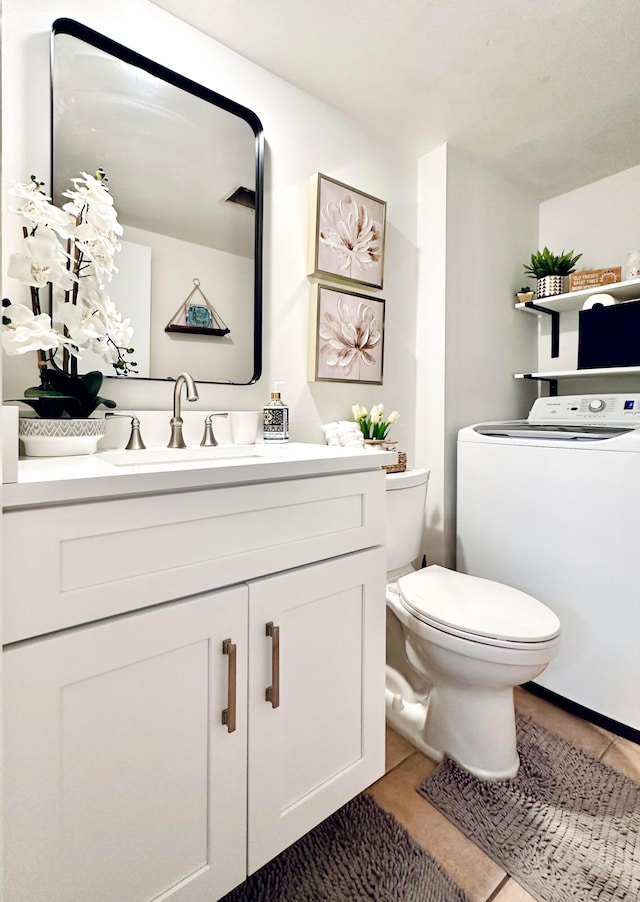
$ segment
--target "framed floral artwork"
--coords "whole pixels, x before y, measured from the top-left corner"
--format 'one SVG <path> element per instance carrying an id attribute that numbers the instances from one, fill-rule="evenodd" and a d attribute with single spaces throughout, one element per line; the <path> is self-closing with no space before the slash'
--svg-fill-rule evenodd
<path id="1" fill-rule="evenodd" d="M 383 275 L 386 209 L 385 202 L 317 172 L 310 180 L 310 204 L 308 254 L 308 275 L 344 280 L 379 289 L 383 287 Z"/>
<path id="2" fill-rule="evenodd" d="M 383 359 L 385 302 L 382 298 L 367 296 L 316 283 L 311 289 L 308 360 L 308 381 L 324 381 L 383 384 Z"/>

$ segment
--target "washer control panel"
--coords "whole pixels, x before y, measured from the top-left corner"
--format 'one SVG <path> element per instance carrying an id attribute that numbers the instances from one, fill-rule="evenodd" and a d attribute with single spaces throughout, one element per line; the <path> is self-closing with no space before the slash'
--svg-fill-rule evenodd
<path id="1" fill-rule="evenodd" d="M 600 394 L 598 395 L 577 395 L 539 398 L 535 401 L 527 419 L 528 423 L 536 425 L 549 424 L 556 422 L 567 425 L 580 424 L 640 427 L 640 394 Z"/>

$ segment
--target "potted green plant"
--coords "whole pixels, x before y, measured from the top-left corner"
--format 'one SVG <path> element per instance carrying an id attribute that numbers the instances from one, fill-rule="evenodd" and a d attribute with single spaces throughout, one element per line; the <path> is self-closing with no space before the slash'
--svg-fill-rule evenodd
<path id="1" fill-rule="evenodd" d="M 535 293 L 532 288 L 526 286 L 522 286 L 517 290 L 516 295 L 517 303 L 526 303 L 534 299 Z"/>
<path id="2" fill-rule="evenodd" d="M 530 263 L 524 264 L 523 268 L 528 277 L 537 279 L 537 299 L 555 296 L 564 292 L 564 278 L 575 271 L 575 267 L 582 254 L 575 255 L 573 250 L 565 253 L 564 249 L 559 255 L 554 254 L 545 246 L 543 250 L 532 253 Z"/>

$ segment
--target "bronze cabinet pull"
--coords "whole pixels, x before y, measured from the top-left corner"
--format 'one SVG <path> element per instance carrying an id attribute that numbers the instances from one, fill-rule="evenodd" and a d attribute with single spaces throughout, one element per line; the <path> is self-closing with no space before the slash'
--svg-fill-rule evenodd
<path id="1" fill-rule="evenodd" d="M 232 643 L 230 639 L 225 639 L 222 644 L 222 653 L 228 656 L 228 707 L 222 711 L 222 724 L 226 725 L 229 733 L 236 731 L 236 686 L 237 682 L 236 663 L 236 644 Z"/>
<path id="2" fill-rule="evenodd" d="M 274 626 L 273 622 L 266 623 L 266 636 L 272 638 L 272 685 L 267 688 L 265 694 L 266 701 L 271 702 L 273 709 L 279 706 L 280 661 L 279 648 L 279 626 Z"/>

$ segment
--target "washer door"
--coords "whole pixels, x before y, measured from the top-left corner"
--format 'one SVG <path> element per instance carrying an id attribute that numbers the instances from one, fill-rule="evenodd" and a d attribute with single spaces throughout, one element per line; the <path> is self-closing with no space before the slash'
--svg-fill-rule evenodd
<path id="1" fill-rule="evenodd" d="M 481 435 L 493 438 L 497 437 L 525 439 L 530 438 L 544 438 L 551 441 L 555 440 L 596 441 L 613 438 L 632 431 L 634 429 L 623 427 L 612 427 L 587 425 L 583 426 L 577 425 L 513 423 L 499 423 L 495 424 L 481 424 L 474 427 L 474 431 Z"/>

